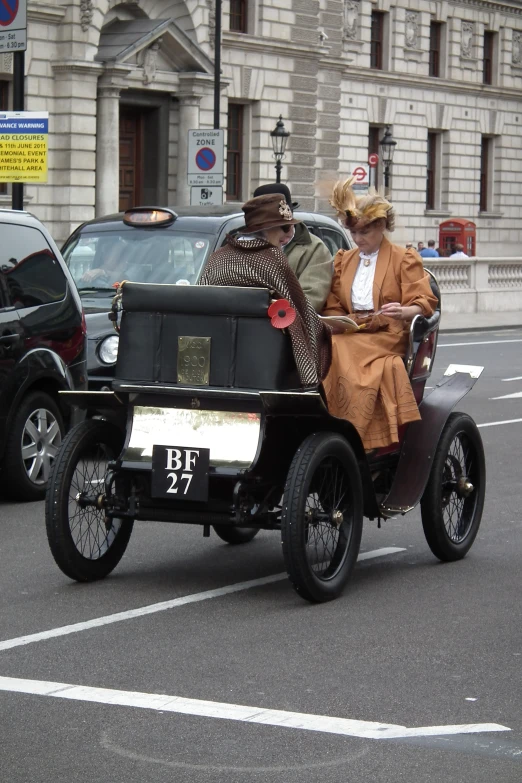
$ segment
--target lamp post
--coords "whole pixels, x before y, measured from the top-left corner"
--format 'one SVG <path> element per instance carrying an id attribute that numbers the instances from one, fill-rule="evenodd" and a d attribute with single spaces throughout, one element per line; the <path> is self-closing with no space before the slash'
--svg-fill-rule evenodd
<path id="1" fill-rule="evenodd" d="M 387 124 L 383 138 L 380 141 L 380 146 L 384 169 L 384 182 L 386 192 L 389 188 L 390 172 L 392 167 L 394 151 L 397 144 L 397 142 L 393 139 L 389 124 L 388 126 Z"/>
<path id="2" fill-rule="evenodd" d="M 282 118 L 281 114 L 276 124 L 274 130 L 270 132 L 273 148 L 273 153 L 276 160 L 275 166 L 276 170 L 276 183 L 280 183 L 281 179 L 282 159 L 284 156 L 287 142 L 290 135 L 290 132 L 286 130 Z"/>

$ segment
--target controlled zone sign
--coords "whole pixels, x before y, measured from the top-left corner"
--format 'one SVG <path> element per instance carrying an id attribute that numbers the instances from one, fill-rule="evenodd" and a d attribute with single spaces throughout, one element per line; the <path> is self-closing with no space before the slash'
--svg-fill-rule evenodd
<path id="1" fill-rule="evenodd" d="M 221 206 L 223 203 L 223 188 L 219 186 L 207 186 L 203 187 L 191 186 L 191 198 L 190 202 L 191 206 Z"/>
<path id="2" fill-rule="evenodd" d="M 211 186 L 219 187 L 223 185 L 224 173 L 224 130 L 189 130 L 188 135 L 188 184 L 192 186 L 206 187 Z"/>
<path id="3" fill-rule="evenodd" d="M 48 121 L 48 112 L 0 112 L 0 182 L 25 182 L 42 183 L 47 181 Z"/>
<path id="4" fill-rule="evenodd" d="M 0 0 L 0 53 L 4 52 L 25 51 L 27 47 L 27 0 Z"/>

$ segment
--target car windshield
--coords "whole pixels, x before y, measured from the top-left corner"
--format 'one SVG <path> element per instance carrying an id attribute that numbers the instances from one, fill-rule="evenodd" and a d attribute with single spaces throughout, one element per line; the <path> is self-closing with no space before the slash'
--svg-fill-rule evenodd
<path id="1" fill-rule="evenodd" d="M 127 231 L 118 232 L 103 231 L 83 234 L 64 248 L 63 255 L 80 293 L 112 294 L 117 284 L 124 280 L 139 282 L 190 285 L 195 284 L 208 254 L 213 236 L 205 234 L 173 232 L 161 229 L 152 231 L 138 228 Z"/>

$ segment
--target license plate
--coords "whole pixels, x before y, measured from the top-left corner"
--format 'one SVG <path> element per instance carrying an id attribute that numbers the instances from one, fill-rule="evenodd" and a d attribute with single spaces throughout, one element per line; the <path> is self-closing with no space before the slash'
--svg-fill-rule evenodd
<path id="1" fill-rule="evenodd" d="M 152 457 L 152 474 L 151 493 L 152 497 L 174 500 L 207 502 L 208 497 L 208 483 L 210 450 L 206 448 L 177 447 L 158 445 L 154 445 Z"/>

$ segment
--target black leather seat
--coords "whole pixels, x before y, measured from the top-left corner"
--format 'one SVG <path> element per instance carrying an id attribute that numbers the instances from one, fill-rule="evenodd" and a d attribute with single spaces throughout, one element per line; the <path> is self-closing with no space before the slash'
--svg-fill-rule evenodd
<path id="1" fill-rule="evenodd" d="M 128 283 L 123 286 L 119 350 L 115 373 L 115 389 L 121 383 L 192 385 L 178 383 L 178 356 L 181 337 L 210 338 L 210 362 L 209 387 L 220 388 L 279 390 L 297 389 L 300 385 L 289 336 L 271 325 L 267 312 L 270 302 L 270 294 L 267 289 L 211 286 L 186 286 Z"/>

